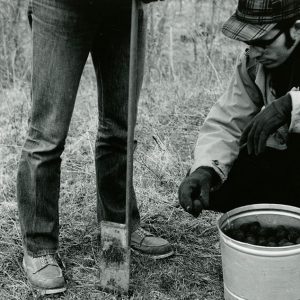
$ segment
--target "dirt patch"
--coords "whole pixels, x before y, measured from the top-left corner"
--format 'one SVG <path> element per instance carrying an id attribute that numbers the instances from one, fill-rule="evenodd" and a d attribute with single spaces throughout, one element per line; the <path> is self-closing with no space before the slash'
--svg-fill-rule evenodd
<path id="1" fill-rule="evenodd" d="M 109 242 L 109 243 L 106 247 L 106 249 L 103 249 L 102 253 L 102 257 L 107 264 L 115 263 L 117 264 L 121 264 L 125 262 L 126 253 L 126 249 L 123 248 L 121 244 L 117 239 L 113 239 L 113 240 Z"/>

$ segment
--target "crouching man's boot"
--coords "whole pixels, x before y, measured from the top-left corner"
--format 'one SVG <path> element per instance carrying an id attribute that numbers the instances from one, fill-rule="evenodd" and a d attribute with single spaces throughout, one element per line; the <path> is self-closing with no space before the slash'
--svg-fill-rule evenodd
<path id="1" fill-rule="evenodd" d="M 165 258 L 170 256 L 174 253 L 170 244 L 168 241 L 162 238 L 156 237 L 154 235 L 140 227 L 138 229 L 131 233 L 131 248 L 136 251 L 142 254 L 145 254 L 151 256 L 156 259 L 160 259 Z"/>
<path id="2" fill-rule="evenodd" d="M 66 290 L 65 281 L 63 276 L 62 271 L 57 262 L 54 255 L 47 255 L 36 257 L 32 257 L 25 253 L 23 260 L 23 266 L 28 279 L 34 288 L 35 288 L 43 295 L 61 293 Z"/>

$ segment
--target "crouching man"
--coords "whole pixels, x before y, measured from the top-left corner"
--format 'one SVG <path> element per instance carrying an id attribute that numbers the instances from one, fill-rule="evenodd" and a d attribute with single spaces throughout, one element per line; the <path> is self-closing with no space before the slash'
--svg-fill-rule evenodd
<path id="1" fill-rule="evenodd" d="M 236 12 L 223 26 L 223 33 L 228 37 L 245 43 L 249 46 L 240 59 L 228 89 L 212 108 L 200 130 L 195 150 L 195 159 L 190 171 L 179 187 L 179 198 L 181 206 L 188 212 L 197 217 L 203 209 L 207 209 L 224 212 L 243 205 L 258 203 L 277 203 L 300 206 L 300 41 L 300 1 L 292 0 L 239 0 Z"/>

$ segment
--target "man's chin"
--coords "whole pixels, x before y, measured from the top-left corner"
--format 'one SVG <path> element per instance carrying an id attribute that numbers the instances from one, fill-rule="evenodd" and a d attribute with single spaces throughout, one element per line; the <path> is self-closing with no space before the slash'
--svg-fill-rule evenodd
<path id="1" fill-rule="evenodd" d="M 266 69 L 272 69 L 278 67 L 280 64 L 277 62 L 272 61 L 269 60 L 260 62 Z"/>

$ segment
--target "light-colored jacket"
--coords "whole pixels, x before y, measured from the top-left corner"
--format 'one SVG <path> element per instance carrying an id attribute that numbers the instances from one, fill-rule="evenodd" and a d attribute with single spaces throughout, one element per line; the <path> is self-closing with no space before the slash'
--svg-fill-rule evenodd
<path id="1" fill-rule="evenodd" d="M 241 57 L 237 65 L 231 82 L 227 90 L 214 105 L 208 115 L 200 129 L 194 153 L 194 162 L 191 168 L 190 173 L 201 166 L 205 166 L 212 167 L 218 174 L 222 182 L 226 180 L 229 172 L 240 151 L 239 142 L 242 132 L 250 120 L 267 104 L 275 100 L 274 93 L 270 85 L 270 77 L 262 65 L 254 59 L 251 59 L 246 50 Z M 267 146 L 281 150 L 286 149 L 286 144 L 288 132 L 295 132 L 300 133 L 300 94 L 299 87 L 295 87 L 290 93 L 292 100 L 292 110 L 291 121 L 289 129 L 287 125 L 281 127 L 267 139 Z"/>

